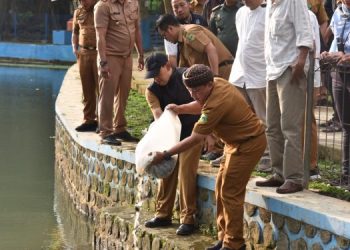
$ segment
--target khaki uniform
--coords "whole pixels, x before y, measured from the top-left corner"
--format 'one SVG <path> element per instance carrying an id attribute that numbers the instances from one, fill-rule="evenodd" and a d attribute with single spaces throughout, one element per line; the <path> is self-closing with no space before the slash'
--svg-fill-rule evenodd
<path id="1" fill-rule="evenodd" d="M 320 25 L 328 21 L 329 19 L 329 18 L 326 11 L 322 0 L 309 0 L 307 1 L 309 9 L 316 15 L 319 25 Z"/>
<path id="2" fill-rule="evenodd" d="M 180 56 L 179 67 L 187 67 L 191 66 L 195 64 L 204 64 L 209 66 L 208 56 L 205 50 L 205 48 L 211 41 L 217 50 L 219 61 L 219 75 L 225 79 L 228 80 L 230 74 L 233 61 L 233 57 L 227 48 L 223 44 L 214 34 L 204 27 L 194 24 L 190 24 L 186 25 L 181 25 L 179 36 L 178 43 L 180 50 Z"/>
<path id="3" fill-rule="evenodd" d="M 178 160 L 175 168 L 173 172 L 169 177 L 159 180 L 157 199 L 156 213 L 155 216 L 161 218 L 171 218 L 175 200 L 177 184 L 179 189 L 180 213 L 180 223 L 187 224 L 194 224 L 194 218 L 196 211 L 196 206 L 197 186 L 196 182 L 198 165 L 202 147 L 202 143 L 200 143 L 195 146 L 179 154 Z M 147 89 L 145 95 L 150 108 L 153 109 L 161 108 L 160 102 L 156 95 Z"/>
<path id="4" fill-rule="evenodd" d="M 123 5 L 117 0 L 100 0 L 95 7 L 95 28 L 107 28 L 105 40 L 106 40 L 106 58 L 111 74 L 109 80 L 102 77 L 99 78 L 100 97 L 99 100 L 99 126 L 101 138 L 114 132 L 119 133 L 125 131 L 127 123 L 125 116 L 125 111 L 128 97 L 131 86 L 132 68 L 132 52 L 135 42 L 135 37 L 136 25 L 139 20 L 139 8 L 137 0 L 133 0 L 125 1 Z"/>
<path id="5" fill-rule="evenodd" d="M 87 11 L 84 8 L 80 7 L 75 10 L 73 18 L 73 32 L 78 36 L 79 42 L 78 63 L 80 76 L 81 78 L 83 94 L 83 101 L 84 107 L 83 111 L 84 115 L 84 122 L 87 123 L 95 122 L 96 118 L 96 107 L 98 88 L 98 75 L 97 62 L 96 39 L 96 35 L 94 27 L 94 23 L 93 10 Z"/>
<path id="6" fill-rule="evenodd" d="M 232 249 L 239 249 L 244 244 L 243 231 L 243 207 L 247 183 L 254 168 L 263 154 L 266 147 L 266 138 L 263 125 L 253 112 L 241 94 L 232 84 L 219 78 L 214 78 L 214 87 L 202 109 L 202 114 L 193 131 L 197 133 L 207 135 L 213 132 L 225 142 L 224 158 L 221 162 L 220 168 L 217 176 L 215 194 L 216 192 L 217 216 L 218 239 L 223 241 L 223 247 L 228 247 Z"/>

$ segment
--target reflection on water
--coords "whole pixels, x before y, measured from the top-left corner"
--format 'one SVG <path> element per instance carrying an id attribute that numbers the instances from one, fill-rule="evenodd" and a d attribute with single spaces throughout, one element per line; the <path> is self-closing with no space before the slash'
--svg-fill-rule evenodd
<path id="1" fill-rule="evenodd" d="M 54 188 L 54 142 L 53 138 L 54 132 L 54 103 L 66 70 L 55 70 L 32 68 L 0 67 L 0 195 L 0 249 L 10 250 L 15 249 L 63 249 L 54 247 L 57 242 L 62 241 L 61 246 L 69 248 L 75 244 L 69 242 L 69 239 L 56 239 L 65 235 L 65 225 L 57 223 L 58 219 L 64 222 L 62 218 L 68 214 L 61 215 L 62 210 L 56 209 L 57 215 L 54 211 L 54 190 L 59 190 Z M 55 193 L 55 208 L 59 207 L 62 195 Z"/>

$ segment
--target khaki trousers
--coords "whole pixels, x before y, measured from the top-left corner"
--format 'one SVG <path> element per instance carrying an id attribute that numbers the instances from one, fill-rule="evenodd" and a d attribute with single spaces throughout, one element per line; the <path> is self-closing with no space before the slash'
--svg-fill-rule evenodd
<path id="1" fill-rule="evenodd" d="M 172 212 L 175 200 L 177 183 L 179 184 L 180 204 L 180 223 L 187 224 L 194 224 L 194 216 L 196 211 L 197 175 L 197 171 L 202 147 L 202 143 L 200 143 L 195 146 L 179 154 L 177 164 L 172 174 L 168 177 L 160 180 L 158 188 L 156 211 L 156 217 L 163 218 L 172 218 Z"/>
<path id="2" fill-rule="evenodd" d="M 306 77 L 304 76 L 296 80 L 292 80 L 292 73 L 291 68 L 287 68 L 283 74 L 278 79 L 268 82 L 267 89 L 267 128 L 266 133 L 270 150 L 271 164 L 274 171 L 274 176 L 278 179 L 282 181 L 286 180 L 291 181 L 297 184 L 303 184 L 304 177 L 303 160 L 302 148 L 303 144 L 302 142 L 303 124 L 305 111 L 306 89 Z"/>
<path id="3" fill-rule="evenodd" d="M 216 180 L 216 187 L 215 191 L 216 195 L 217 213 L 218 239 L 223 241 L 223 247 L 228 247 L 232 249 L 239 249 L 244 244 L 243 231 L 243 224 L 244 202 L 246 187 L 252 172 L 262 155 L 266 147 L 266 138 L 265 133 L 239 145 L 238 148 L 230 148 L 225 145 L 225 158 L 221 163 Z"/>
<path id="4" fill-rule="evenodd" d="M 107 56 L 107 61 L 110 71 L 110 78 L 106 79 L 100 76 L 99 81 L 100 94 L 99 101 L 99 122 L 100 136 L 104 137 L 114 132 L 118 133 L 126 130 L 127 122 L 125 116 L 125 111 L 128 97 L 131 86 L 132 68 L 132 56 L 125 57 L 117 56 Z"/>
<path id="5" fill-rule="evenodd" d="M 96 114 L 97 112 L 96 106 L 98 93 L 98 80 L 97 57 L 97 51 L 87 50 L 83 49 L 79 51 L 78 62 L 79 71 L 82 84 L 83 97 L 83 101 L 84 109 L 83 107 L 84 121 L 86 123 L 90 123 L 96 120 L 97 116 Z"/>

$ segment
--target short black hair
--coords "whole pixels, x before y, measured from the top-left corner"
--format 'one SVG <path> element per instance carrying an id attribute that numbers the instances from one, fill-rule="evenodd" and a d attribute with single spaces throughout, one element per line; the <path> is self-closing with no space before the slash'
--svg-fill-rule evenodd
<path id="1" fill-rule="evenodd" d="M 167 30 L 169 26 L 180 26 L 180 24 L 179 22 L 174 15 L 168 14 L 164 14 L 166 15 L 162 15 L 157 19 L 156 24 L 156 29 L 159 30 L 165 31 Z"/>

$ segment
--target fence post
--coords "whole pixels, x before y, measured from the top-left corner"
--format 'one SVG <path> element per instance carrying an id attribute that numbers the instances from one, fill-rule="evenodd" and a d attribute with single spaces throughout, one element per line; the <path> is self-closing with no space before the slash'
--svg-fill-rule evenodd
<path id="1" fill-rule="evenodd" d="M 306 100 L 306 110 L 304 126 L 305 131 L 304 132 L 304 153 L 303 151 L 304 159 L 304 183 L 305 189 L 308 189 L 309 179 L 310 164 L 311 152 L 311 140 L 312 118 L 312 112 L 314 112 L 313 107 L 314 82 L 315 61 L 314 54 L 314 50 L 310 50 L 309 53 L 309 68 L 307 77 Z"/>

